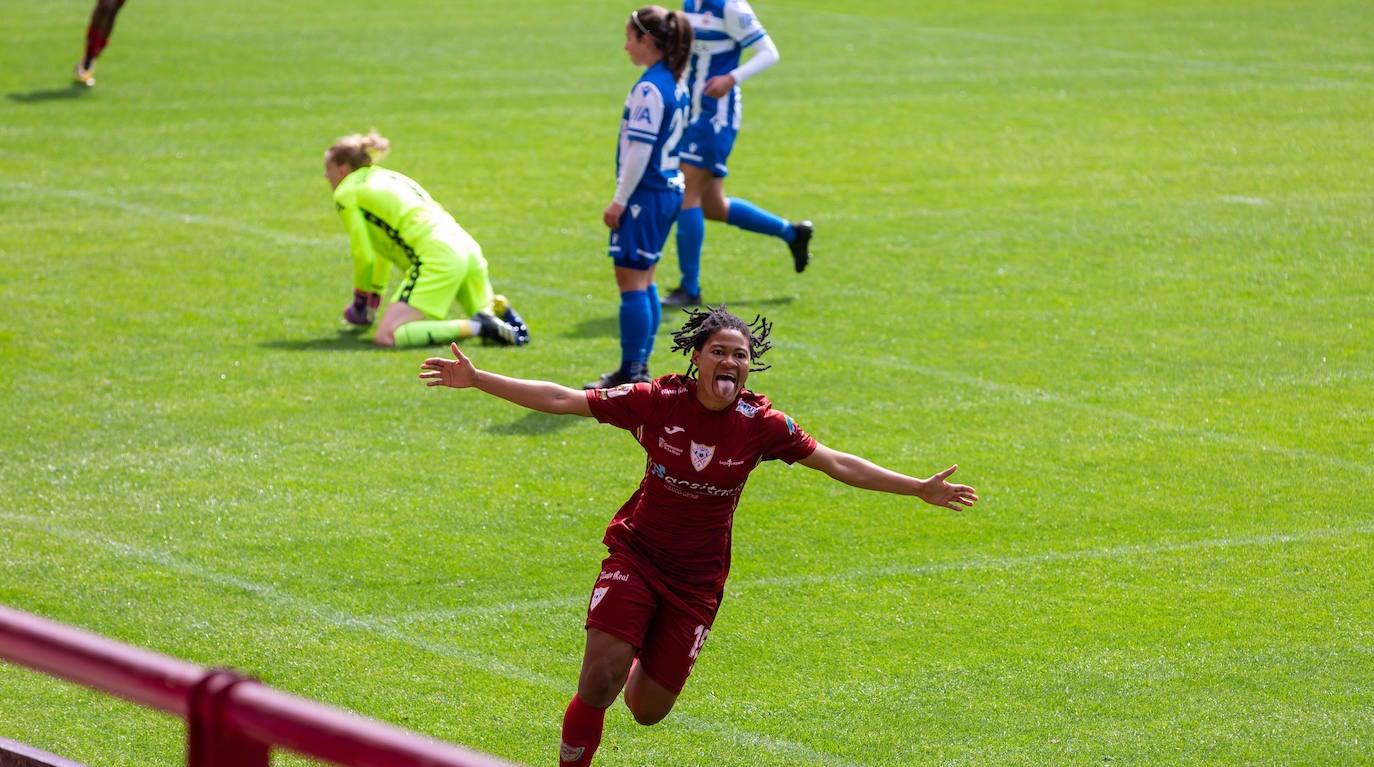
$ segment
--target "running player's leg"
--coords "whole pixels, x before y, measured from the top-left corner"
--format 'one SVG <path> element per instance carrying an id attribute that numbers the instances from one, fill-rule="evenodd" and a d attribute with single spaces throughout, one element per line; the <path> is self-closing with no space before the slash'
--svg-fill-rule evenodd
<path id="1" fill-rule="evenodd" d="M 560 767 L 587 767 L 601 740 L 605 712 L 624 688 L 638 647 L 644 643 L 644 636 L 653 623 L 660 601 L 650 584 L 642 576 L 636 558 L 612 551 L 603 561 L 588 604 L 586 624 L 587 637 L 577 691 L 565 712 L 561 734 Z"/>
<path id="2" fill-rule="evenodd" d="M 704 183 L 700 186 L 701 206 L 706 219 L 725 223 L 752 232 L 774 236 L 790 243 L 794 235 L 790 222 L 741 198 L 727 198 L 724 191 L 724 180 L 728 173 L 728 158 L 733 148 L 736 132 L 728 128 L 723 128 L 705 136 L 694 134 L 702 139 L 704 146 L 701 150 L 703 161 L 702 168 L 709 171 L 711 183 Z"/>
<path id="3" fill-rule="evenodd" d="M 656 612 L 653 622 L 644 636 L 638 658 L 631 670 L 624 691 L 625 701 L 638 723 L 649 726 L 660 721 L 670 713 L 694 667 L 697 657 L 710 633 L 710 624 L 714 619 L 718 601 L 699 597 L 694 599 L 694 607 L 690 610 L 680 595 L 664 599 Z"/>
<path id="4" fill-rule="evenodd" d="M 562 721 L 559 761 L 560 767 L 585 767 L 589 766 L 602 739 L 606 710 L 612 705 L 624 686 L 635 654 L 635 648 L 631 643 L 603 631 L 588 627 L 583 661 L 577 691 L 568 704 Z"/>
<path id="5" fill-rule="evenodd" d="M 76 80 L 89 86 L 94 84 L 93 68 L 95 60 L 109 43 L 117 14 L 124 3 L 124 0 L 99 0 L 93 9 L 87 29 L 84 54 L 76 69 Z"/>
<path id="6" fill-rule="evenodd" d="M 624 689 L 625 702 L 638 724 L 649 726 L 658 723 L 670 712 L 679 696 L 650 677 L 644 670 L 643 664 L 636 662 L 631 669 L 628 681 Z"/>

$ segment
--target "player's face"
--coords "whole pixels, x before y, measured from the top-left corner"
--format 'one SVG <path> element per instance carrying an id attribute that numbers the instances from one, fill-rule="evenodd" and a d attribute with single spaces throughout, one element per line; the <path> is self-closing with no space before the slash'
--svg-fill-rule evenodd
<path id="1" fill-rule="evenodd" d="M 694 350 L 691 358 L 698 371 L 697 399 L 709 410 L 719 411 L 730 407 L 743 389 L 749 373 L 752 355 L 749 339 L 737 329 L 725 329 L 710 336 L 700 350 Z"/>
<path id="2" fill-rule="evenodd" d="M 631 60 L 636 66 L 647 67 L 655 63 L 661 56 L 648 35 L 641 35 L 631 22 L 626 23 L 626 42 L 624 48 L 629 55 Z"/>
<path id="3" fill-rule="evenodd" d="M 326 157 L 325 162 L 325 175 L 329 182 L 332 188 L 336 188 L 339 184 L 352 170 L 345 165 L 341 164 L 336 164 Z"/>

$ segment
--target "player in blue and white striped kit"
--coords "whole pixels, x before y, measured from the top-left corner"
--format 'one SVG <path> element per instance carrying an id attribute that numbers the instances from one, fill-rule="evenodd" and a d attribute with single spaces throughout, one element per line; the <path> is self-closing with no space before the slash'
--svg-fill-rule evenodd
<path id="1" fill-rule="evenodd" d="M 678 165 L 679 140 L 688 118 L 688 93 L 681 80 L 691 52 L 693 33 L 685 14 L 648 5 L 632 13 L 626 24 L 626 50 L 633 63 L 646 69 L 631 89 L 624 106 L 616 156 L 617 184 L 613 200 L 603 213 L 603 222 L 611 229 L 609 250 L 621 299 L 619 311 L 621 366 L 583 387 L 589 390 L 649 380 L 648 361 L 661 316 L 661 308 L 653 273 L 683 201 L 683 181 Z"/>
<path id="2" fill-rule="evenodd" d="M 687 79 L 692 95 L 691 122 L 683 138 L 680 157 L 686 185 L 683 207 L 677 223 L 677 246 L 682 283 L 662 300 L 665 306 L 701 305 L 700 266 L 706 219 L 721 221 L 748 231 L 776 236 L 788 244 L 797 273 L 804 270 L 810 259 L 809 246 L 813 229 L 809 220 L 793 223 L 740 198 L 727 198 L 723 190 L 728 158 L 741 125 L 741 83 L 779 61 L 778 49 L 745 0 L 685 0 L 684 9 L 692 25 L 695 39 Z M 747 48 L 752 52 L 748 61 L 740 65 L 741 53 Z"/>

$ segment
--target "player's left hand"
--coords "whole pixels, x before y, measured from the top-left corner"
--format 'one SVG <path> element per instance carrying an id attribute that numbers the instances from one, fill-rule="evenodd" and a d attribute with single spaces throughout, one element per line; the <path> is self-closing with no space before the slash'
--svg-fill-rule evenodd
<path id="1" fill-rule="evenodd" d="M 958 466 L 954 465 L 924 481 L 918 495 L 923 500 L 930 504 L 956 510 L 972 506 L 978 499 L 976 493 L 972 487 L 960 484 L 948 483 L 947 478 L 957 470 Z"/>
<path id="2" fill-rule="evenodd" d="M 431 357 L 422 362 L 419 377 L 428 386 L 445 386 L 453 388 L 470 388 L 476 385 L 477 370 L 459 348 L 457 343 L 452 343 L 451 348 L 455 358 L 451 360 L 440 357 Z"/>

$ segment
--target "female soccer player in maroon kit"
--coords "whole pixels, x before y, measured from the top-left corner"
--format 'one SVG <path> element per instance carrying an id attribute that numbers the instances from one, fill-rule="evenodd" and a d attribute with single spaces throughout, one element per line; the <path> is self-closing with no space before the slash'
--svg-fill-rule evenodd
<path id="1" fill-rule="evenodd" d="M 947 482 L 957 465 L 921 480 L 820 444 L 763 396 L 744 389 L 749 373 L 767 369 L 756 362 L 769 348 L 770 324 L 760 318 L 748 324 L 722 307 L 690 311 L 685 325 L 674 334 L 674 351 L 690 352 L 688 372 L 606 389 L 579 391 L 551 382 L 510 378 L 478 369 L 454 344 L 455 359 L 431 358 L 422 362 L 420 377 L 429 386 L 473 388 L 540 412 L 586 416 L 631 431 L 647 453 L 646 472 L 637 490 L 615 515 L 603 539 L 609 551 L 592 592 L 588 612 L 585 652 L 578 686 L 563 719 L 560 765 L 586 767 L 600 742 L 606 710 L 623 691 L 627 706 L 640 724 L 651 725 L 665 718 L 676 702 L 717 613 L 729 569 L 732 518 L 749 473 L 763 461 L 776 459 L 813 468 L 853 487 L 918 497 L 929 504 L 958 510 L 978 500 L 972 487 Z"/>

